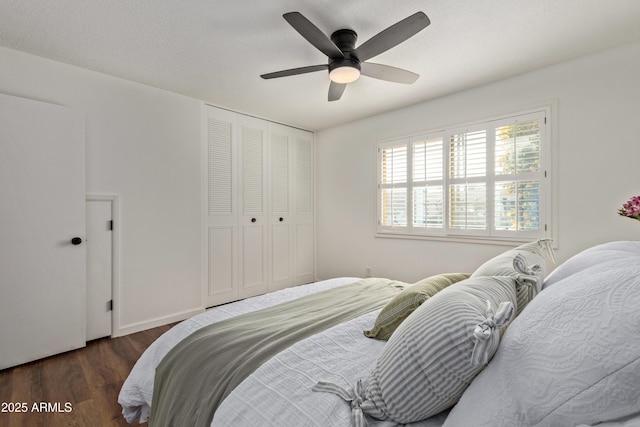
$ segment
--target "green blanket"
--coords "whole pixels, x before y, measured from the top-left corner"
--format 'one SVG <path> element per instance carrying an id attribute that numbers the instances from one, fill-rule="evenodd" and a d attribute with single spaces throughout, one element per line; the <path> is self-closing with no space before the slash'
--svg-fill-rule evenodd
<path id="1" fill-rule="evenodd" d="M 187 337 L 166 355 L 156 369 L 150 423 L 152 427 L 167 426 L 210 426 L 216 409 L 226 396 L 249 375 L 262 364 L 281 351 L 300 340 L 384 306 L 392 298 L 403 289 L 405 283 L 382 279 L 365 279 L 356 283 L 323 291 L 271 307 L 242 315 L 206 326 Z"/>

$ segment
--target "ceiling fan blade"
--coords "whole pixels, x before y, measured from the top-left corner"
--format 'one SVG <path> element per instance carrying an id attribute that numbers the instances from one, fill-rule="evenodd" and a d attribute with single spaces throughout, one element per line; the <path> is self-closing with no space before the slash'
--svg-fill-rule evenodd
<path id="1" fill-rule="evenodd" d="M 347 84 L 336 83 L 336 82 L 331 81 L 328 94 L 328 101 L 335 101 L 340 99 L 347 85 Z"/>
<path id="2" fill-rule="evenodd" d="M 269 79 L 289 76 L 308 73 L 317 71 L 328 70 L 328 64 L 320 64 L 322 65 L 317 65 L 302 67 L 264 74 L 260 76 L 264 79 Z"/>
<path id="3" fill-rule="evenodd" d="M 368 63 L 361 63 L 361 74 L 365 76 L 387 81 L 406 84 L 412 84 L 420 77 L 418 74 L 402 69 L 386 65 L 366 62 Z"/>
<path id="4" fill-rule="evenodd" d="M 355 54 L 358 59 L 363 62 L 380 54 L 399 44 L 408 39 L 429 25 L 431 20 L 422 12 L 418 12 L 393 25 L 374 36 L 355 49 Z"/>
<path id="5" fill-rule="evenodd" d="M 299 12 L 290 12 L 283 15 L 284 19 L 299 33 L 314 46 L 330 58 L 343 58 L 344 56 L 341 50 L 319 29 L 310 21 Z"/>

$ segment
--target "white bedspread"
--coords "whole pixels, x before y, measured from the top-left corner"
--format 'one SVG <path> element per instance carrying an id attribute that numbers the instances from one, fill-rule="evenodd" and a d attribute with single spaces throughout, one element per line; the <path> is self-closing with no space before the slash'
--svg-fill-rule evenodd
<path id="1" fill-rule="evenodd" d="M 315 335 L 292 346 L 264 364 L 241 384 L 234 391 L 221 405 L 215 415 L 212 425 L 217 427 L 258 426 L 351 426 L 351 409 L 348 403 L 334 394 L 313 392 L 310 388 L 320 380 L 332 382 L 346 389 L 351 389 L 358 379 L 367 378 L 386 342 L 367 338 L 361 332 L 371 327 L 379 311 L 375 311 Z M 444 417 L 412 425 L 419 426 L 440 426 L 444 421 Z M 385 422 L 369 419 L 369 426 L 394 426 L 393 422 Z"/>
<path id="2" fill-rule="evenodd" d="M 219 427 L 288 426 L 351 427 L 351 413 L 349 404 L 335 394 L 312 392 L 311 387 L 319 380 L 328 381 L 339 385 L 346 389 L 352 388 L 358 379 L 366 379 L 385 345 L 384 341 L 366 338 L 361 331 L 371 327 L 379 312 L 375 311 L 325 331 L 295 344 L 260 367 L 234 390 L 220 406 L 213 419 L 212 426 Z M 142 422 L 147 421 L 152 398 L 155 368 L 170 349 L 189 334 L 209 324 L 320 291 L 354 282 L 360 279 L 347 277 L 328 280 L 284 290 L 213 308 L 177 325 L 154 342 L 140 358 L 122 387 L 118 401 L 123 407 L 123 414 L 130 423 L 138 419 Z M 598 425 L 598 427 L 640 427 L 640 413 L 629 417 Z M 441 427 L 448 414 L 443 413 L 428 420 L 410 425 L 414 427 Z M 369 426 L 390 427 L 393 423 L 369 419 Z"/>
<path id="3" fill-rule="evenodd" d="M 358 379 L 366 379 L 386 342 L 364 337 L 362 331 L 372 326 L 378 310 L 333 328 L 302 341 L 282 352 L 258 369 L 239 386 L 222 404 L 215 415 L 212 425 L 240 427 L 245 426 L 346 426 L 351 426 L 351 413 L 349 404 L 334 394 L 311 392 L 311 386 L 320 380 L 330 381 L 350 389 Z M 155 368 L 170 349 L 189 334 L 209 324 L 320 291 L 354 282 L 360 279 L 347 277 L 328 280 L 287 289 L 216 307 L 182 322 L 164 334 L 149 347 L 135 365 L 121 390 L 118 401 L 122 405 L 125 418 L 131 423 L 139 418 L 142 423 L 148 419 L 152 397 Z M 414 425 L 424 427 L 440 427 L 444 421 L 445 415 Z M 370 420 L 373 426 L 389 426 L 394 424 Z"/>

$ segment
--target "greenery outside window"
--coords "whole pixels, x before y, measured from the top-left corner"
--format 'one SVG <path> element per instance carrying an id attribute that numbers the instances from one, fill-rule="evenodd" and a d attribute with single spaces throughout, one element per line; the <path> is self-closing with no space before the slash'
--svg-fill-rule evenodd
<path id="1" fill-rule="evenodd" d="M 550 236 L 549 118 L 549 107 L 538 111 L 509 116 L 485 122 L 459 126 L 450 129 L 381 142 L 377 144 L 378 163 L 377 202 L 377 235 L 459 237 L 504 240 L 527 240 Z"/>

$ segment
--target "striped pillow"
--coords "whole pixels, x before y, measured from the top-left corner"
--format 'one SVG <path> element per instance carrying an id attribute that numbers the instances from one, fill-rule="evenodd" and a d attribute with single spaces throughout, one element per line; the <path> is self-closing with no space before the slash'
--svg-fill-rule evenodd
<path id="1" fill-rule="evenodd" d="M 470 274 L 460 273 L 448 273 L 428 277 L 408 286 L 391 300 L 381 311 L 376 320 L 372 329 L 364 332 L 365 336 L 382 340 L 388 340 L 393 333 L 402 322 L 415 310 L 428 299 L 452 284 L 460 281 L 469 278 Z"/>
<path id="2" fill-rule="evenodd" d="M 345 390 L 335 384 L 320 382 L 312 390 L 335 393 L 351 403 L 353 424 L 357 426 L 364 425 L 364 414 L 402 424 L 416 422 L 430 417 L 450 407 L 456 403 L 466 388 L 492 357 L 498 347 L 501 329 L 508 324 L 514 315 L 516 302 L 515 279 L 510 277 L 476 277 L 462 281 L 441 291 L 426 301 L 400 325 L 385 346 L 364 388 L 359 380 L 354 392 Z"/>
<path id="3" fill-rule="evenodd" d="M 534 242 L 527 243 L 506 251 L 499 255 L 489 260 L 476 269 L 471 277 L 486 276 L 508 276 L 516 278 L 516 287 L 517 299 L 516 314 L 519 314 L 530 301 L 538 294 L 541 289 L 545 274 L 545 262 L 544 251 L 548 254 L 553 261 L 554 257 L 550 239 L 541 239 Z"/>

